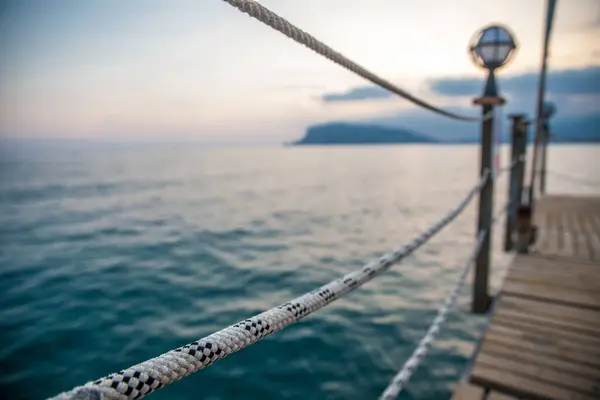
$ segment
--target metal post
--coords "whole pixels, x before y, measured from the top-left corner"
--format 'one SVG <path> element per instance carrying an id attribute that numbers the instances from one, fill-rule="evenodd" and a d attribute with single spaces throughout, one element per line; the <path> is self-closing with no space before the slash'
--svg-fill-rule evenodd
<path id="1" fill-rule="evenodd" d="M 512 146 L 510 163 L 515 165 L 511 168 L 510 173 L 508 192 L 508 211 L 506 221 L 504 244 L 504 250 L 508 252 L 513 249 L 513 235 L 515 228 L 516 210 L 521 201 L 522 181 L 522 176 L 520 189 L 518 179 L 520 166 L 523 162 L 522 157 L 524 156 L 526 133 L 523 128 L 523 121 L 525 116 L 521 114 L 509 116 L 512 125 L 511 140 Z"/>
<path id="2" fill-rule="evenodd" d="M 476 260 L 476 262 L 473 285 L 473 295 L 472 312 L 480 314 L 484 313 L 488 310 L 491 300 L 488 293 L 488 280 L 490 260 L 490 247 L 492 236 L 491 224 L 493 216 L 493 196 L 494 186 L 493 177 L 491 173 L 493 166 L 493 157 L 492 153 L 493 145 L 493 132 L 494 118 L 492 117 L 483 120 L 481 133 L 480 176 L 487 172 L 490 172 L 490 177 L 482 189 L 479 196 L 479 213 L 477 227 L 477 235 L 481 232 L 489 229 Z M 493 105 L 489 104 L 483 104 L 483 113 L 484 117 L 493 111 Z"/>
<path id="3" fill-rule="evenodd" d="M 543 124 L 541 133 L 542 139 L 541 161 L 540 174 L 540 193 L 543 194 L 546 192 L 546 177 L 547 155 L 547 149 L 549 138 L 549 133 L 548 124 L 546 120 Z"/>

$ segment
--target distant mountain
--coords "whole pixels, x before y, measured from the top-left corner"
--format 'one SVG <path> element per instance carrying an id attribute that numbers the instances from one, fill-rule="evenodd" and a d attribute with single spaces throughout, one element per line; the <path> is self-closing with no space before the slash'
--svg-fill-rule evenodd
<path id="1" fill-rule="evenodd" d="M 600 143 L 600 115 L 589 115 L 585 116 L 570 116 L 564 117 L 558 116 L 550 120 L 550 131 L 553 134 L 549 143 Z M 477 131 L 458 139 L 453 142 L 462 143 L 479 143 L 481 134 Z M 510 143 L 510 139 L 509 135 L 510 127 L 509 123 L 505 121 L 504 125 L 502 143 Z M 530 125 L 528 132 L 528 141 L 533 143 L 535 132 L 533 125 Z"/>
<path id="2" fill-rule="evenodd" d="M 480 143 L 481 123 L 454 121 L 419 109 L 386 116 L 373 117 L 358 122 L 393 128 L 399 127 L 409 130 L 413 129 L 437 141 L 450 144 L 455 143 Z M 581 115 L 562 115 L 559 108 L 558 114 L 550 120 L 551 130 L 555 134 L 552 139 L 552 143 L 600 143 L 600 112 Z M 503 143 L 509 142 L 511 128 L 508 116 L 514 112 L 523 112 L 513 107 L 502 111 L 502 121 Z M 467 114 L 469 111 L 473 114 L 472 110 L 456 109 L 449 108 L 450 111 Z M 528 129 L 530 142 L 533 136 L 533 125 Z M 526 117 L 532 119 L 535 112 L 529 112 Z"/>
<path id="3" fill-rule="evenodd" d="M 294 145 L 335 145 L 339 144 L 350 145 L 373 144 L 425 143 L 437 143 L 438 141 L 429 137 L 412 132 L 402 128 L 392 128 L 366 124 L 340 123 L 329 123 L 311 126 L 307 130 L 305 136 L 301 139 L 291 144 Z"/>
<path id="4" fill-rule="evenodd" d="M 556 121 L 550 120 L 550 130 L 553 134 L 550 142 L 561 143 L 577 142 L 596 143 L 600 143 L 600 115 L 589 115 L 591 116 L 571 117 L 566 117 L 560 118 L 557 116 Z"/>
<path id="5" fill-rule="evenodd" d="M 562 117 L 558 116 L 550 121 L 550 131 L 553 134 L 549 143 L 600 143 L 600 115 L 590 115 L 588 116 L 574 116 Z M 458 143 L 479 143 L 480 139 L 479 137 L 480 133 L 476 132 L 454 141 Z M 508 134 L 510 127 L 508 123 L 504 123 L 504 128 L 503 143 L 511 143 Z M 535 132 L 533 125 L 530 125 L 528 132 L 528 140 L 533 143 Z"/>

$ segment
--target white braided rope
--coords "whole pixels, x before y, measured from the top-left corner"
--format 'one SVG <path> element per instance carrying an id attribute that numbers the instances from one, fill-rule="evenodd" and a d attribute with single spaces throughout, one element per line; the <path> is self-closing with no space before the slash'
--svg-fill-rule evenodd
<path id="1" fill-rule="evenodd" d="M 401 370 L 397 373 L 379 398 L 379 400 L 394 400 L 407 384 L 413 374 L 427 354 L 431 345 L 438 335 L 441 327 L 451 309 L 453 308 L 459 293 L 464 285 L 474 263 L 480 251 L 486 237 L 495 223 L 509 208 L 511 204 L 508 204 L 501 209 L 493 219 L 490 227 L 486 230 L 482 231 L 478 234 L 476 244 L 465 265 L 458 281 L 456 285 L 446 298 L 444 304 L 439 310 L 437 315 L 427 332 L 409 358 L 404 364 Z"/>
<path id="2" fill-rule="evenodd" d="M 356 289 L 388 269 L 418 248 L 458 216 L 466 207 L 475 194 L 479 192 L 489 177 L 487 170 L 475 185 L 454 209 L 409 243 L 369 263 L 361 268 L 304 295 L 189 344 L 100 379 L 56 396 L 53 400 L 100 400 L 109 399 L 114 400 L 139 399 L 160 388 L 208 366 L 218 360 L 236 352 L 285 327 L 294 323 Z"/>
<path id="3" fill-rule="evenodd" d="M 407 384 L 415 371 L 425 357 L 431 345 L 438 335 L 441 327 L 449 312 L 453 307 L 457 297 L 465 282 L 471 269 L 472 264 L 476 258 L 480 250 L 488 231 L 483 231 L 478 235 L 477 244 L 474 249 L 463 270 L 457 284 L 447 297 L 443 305 L 427 332 L 400 371 L 397 373 L 379 398 L 381 400 L 394 400 Z"/>
<path id="4" fill-rule="evenodd" d="M 513 160 L 511 164 L 501 168 L 496 171 L 494 175 L 494 179 L 497 179 L 505 173 L 512 170 L 519 162 L 523 161 L 527 158 L 523 155 L 521 155 L 521 156 Z"/>
<path id="5" fill-rule="evenodd" d="M 254 0 L 223 0 L 234 7 L 265 24 L 332 61 L 339 65 L 369 81 L 411 102 L 424 108 L 447 117 L 459 120 L 468 121 L 481 121 L 483 118 L 464 116 L 441 109 L 422 100 L 414 96 L 402 89 L 394 85 L 390 82 L 372 73 L 315 38 L 306 32 L 295 26 L 285 19 Z"/>

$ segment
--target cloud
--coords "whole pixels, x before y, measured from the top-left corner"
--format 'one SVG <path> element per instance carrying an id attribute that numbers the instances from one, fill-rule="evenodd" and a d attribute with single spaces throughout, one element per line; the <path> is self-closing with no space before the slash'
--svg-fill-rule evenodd
<path id="1" fill-rule="evenodd" d="M 558 112 L 552 120 L 552 125 L 558 139 L 599 138 L 600 108 L 600 66 L 578 69 L 549 71 L 547 86 L 547 98 L 557 105 Z M 408 128 L 429 136 L 443 140 L 476 140 L 481 127 L 476 123 L 467 124 L 456 122 L 416 107 L 408 110 L 386 115 L 380 115 L 367 119 L 366 122 L 387 126 Z M 502 109 L 504 125 L 503 132 L 505 136 L 509 133 L 507 115 L 515 113 L 523 113 L 529 118 L 534 118 L 538 81 L 539 77 L 537 73 L 526 73 L 519 75 L 498 77 L 501 93 L 507 97 L 508 102 Z M 435 79 L 430 82 L 432 91 L 439 95 L 448 96 L 455 99 L 459 97 L 474 97 L 483 90 L 483 79 L 467 78 L 445 79 Z M 455 105 L 445 109 L 461 114 L 472 115 L 478 112 L 479 108 L 471 106 L 460 107 Z"/>
<path id="2" fill-rule="evenodd" d="M 326 103 L 335 102 L 360 101 L 365 100 L 384 99 L 392 97 L 394 95 L 386 90 L 374 85 L 369 85 L 367 86 L 360 86 L 341 93 L 327 93 L 321 96 L 321 100 Z"/>
<path id="3" fill-rule="evenodd" d="M 435 93 L 447 96 L 474 96 L 482 91 L 484 83 L 482 79 L 470 78 L 442 78 L 438 79 L 430 80 L 430 89 Z M 504 89 L 504 85 L 501 85 L 502 89 Z"/>
<path id="4" fill-rule="evenodd" d="M 283 91 L 292 90 L 325 90 L 325 86 L 321 85 L 315 85 L 295 84 L 275 84 L 271 85 L 267 85 L 264 87 L 268 90 L 285 90 Z"/>
<path id="5" fill-rule="evenodd" d="M 552 128 L 556 135 L 556 140 L 577 140 L 588 139 L 600 140 L 598 130 L 600 119 L 600 65 L 587 68 L 549 71 L 547 85 L 547 98 L 556 104 L 558 111 L 552 120 Z M 451 120 L 418 107 L 411 107 L 406 109 L 375 114 L 369 117 L 362 116 L 346 119 L 350 122 L 366 123 L 390 127 L 399 127 L 412 130 L 440 140 L 457 141 L 475 141 L 479 138 L 481 126 L 477 123 L 469 123 Z M 539 74 L 532 72 L 518 75 L 506 76 L 501 74 L 498 78 L 501 93 L 508 99 L 507 104 L 501 108 L 502 135 L 506 139 L 510 133 L 508 116 L 514 113 L 525 114 L 528 119 L 534 118 Z M 446 78 L 434 79 L 429 82 L 433 95 L 447 96 L 445 110 L 464 115 L 478 115 L 482 110 L 466 101 L 463 106 L 460 98 L 473 98 L 481 93 L 485 82 L 482 78 Z M 340 94 L 326 94 L 321 101 L 346 101 L 380 99 L 393 96 L 372 85 L 357 87 Z"/>
<path id="6" fill-rule="evenodd" d="M 547 86 L 547 94 L 551 96 L 600 95 L 600 65 L 580 69 L 552 70 L 548 71 Z M 429 85 L 433 93 L 444 96 L 453 97 L 475 97 L 482 92 L 484 84 L 484 78 L 459 77 L 457 78 L 442 78 L 430 80 Z M 500 92 L 513 98 L 528 97 L 537 91 L 539 80 L 539 75 L 536 71 L 518 75 L 506 76 L 500 74 L 497 78 Z M 372 84 L 353 88 L 341 93 L 327 93 L 319 97 L 321 101 L 327 103 L 385 99 L 394 96 L 389 92 Z"/>
<path id="7" fill-rule="evenodd" d="M 552 95 L 600 95 L 600 66 L 586 67 L 588 68 L 549 71 L 547 81 L 547 94 Z M 443 78 L 430 80 L 430 87 L 434 93 L 446 96 L 473 96 L 481 92 L 483 85 L 483 79 L 469 78 Z M 526 95 L 536 91 L 539 83 L 539 73 L 534 72 L 518 75 L 497 77 L 500 92 L 515 96 Z"/>
<path id="8" fill-rule="evenodd" d="M 453 120 L 414 106 L 413 108 L 386 115 L 375 116 L 359 121 L 389 127 L 400 127 L 412 130 L 440 140 L 458 140 L 471 139 L 478 136 L 481 124 Z M 480 108 L 474 107 L 447 107 L 445 110 L 465 115 L 477 115 Z"/>

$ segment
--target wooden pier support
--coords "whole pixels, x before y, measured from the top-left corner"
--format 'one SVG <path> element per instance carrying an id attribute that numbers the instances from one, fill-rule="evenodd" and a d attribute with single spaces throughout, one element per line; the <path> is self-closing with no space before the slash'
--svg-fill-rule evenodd
<path id="1" fill-rule="evenodd" d="M 501 104 L 505 101 L 498 97 L 484 97 L 475 100 L 476 105 L 481 103 L 484 117 L 491 115 L 489 118 L 483 118 L 481 133 L 480 160 L 480 177 L 489 172 L 490 176 L 486 183 L 481 190 L 479 196 L 479 204 L 477 228 L 476 235 L 478 236 L 480 232 L 487 230 L 491 225 L 493 217 L 494 176 L 491 172 L 493 168 L 493 134 L 494 118 L 493 113 L 494 105 Z M 477 314 L 483 314 L 487 311 L 491 303 L 491 299 L 488 292 L 488 288 L 490 257 L 490 250 L 492 238 L 491 229 L 485 237 L 479 253 L 476 260 L 473 282 L 473 288 L 472 311 Z"/>
<path id="2" fill-rule="evenodd" d="M 529 247 L 533 244 L 535 237 L 534 237 L 533 214 L 533 208 L 531 202 L 526 204 L 522 204 L 518 206 L 516 216 L 516 223 L 517 239 L 516 248 L 517 252 L 522 254 L 529 252 Z"/>
<path id="3" fill-rule="evenodd" d="M 542 142 L 541 147 L 541 151 L 540 182 L 540 194 L 546 194 L 547 169 L 547 149 L 550 136 L 548 123 L 547 119 L 541 127 L 541 140 Z"/>
<path id="4" fill-rule="evenodd" d="M 513 238 L 516 224 L 517 210 L 522 204 L 522 199 L 525 171 L 525 156 L 527 140 L 527 123 L 523 114 L 517 114 L 509 116 L 512 127 L 511 132 L 511 141 L 512 145 L 511 156 L 511 164 L 517 162 L 510 172 L 508 198 L 509 207 L 506 220 L 504 243 L 504 251 L 510 251 L 514 248 Z"/>

